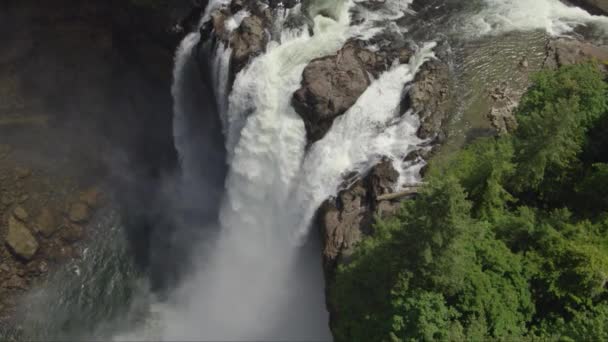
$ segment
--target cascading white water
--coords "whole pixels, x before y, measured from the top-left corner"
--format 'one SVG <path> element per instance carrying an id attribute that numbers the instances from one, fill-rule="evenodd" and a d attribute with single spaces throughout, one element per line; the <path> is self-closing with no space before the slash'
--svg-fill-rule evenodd
<path id="1" fill-rule="evenodd" d="M 335 121 L 327 135 L 307 150 L 304 124 L 290 104 L 292 94 L 299 88 L 304 67 L 313 59 L 335 53 L 350 38 L 368 39 L 383 29 L 378 27 L 403 16 L 411 1 L 387 0 L 381 9 L 374 11 L 358 7 L 358 24 L 351 25 L 350 11 L 356 4 L 352 1 L 331 4 L 317 0 L 302 6 L 307 13 L 329 15 L 313 17 L 313 36 L 306 27 L 281 29 L 266 51 L 237 75 L 231 92 L 227 97 L 230 48 L 220 43 L 214 55 L 212 75 L 219 112 L 223 120 L 229 166 L 225 197 L 220 212 L 221 234 L 210 249 L 200 255 L 190 276 L 168 301 L 158 307 L 160 337 L 166 340 L 325 340 L 330 338 L 324 306 L 319 251 L 310 253 L 318 256 L 301 269 L 293 270 L 302 250 L 297 242 L 305 240 L 313 214 L 321 202 L 336 192 L 344 174 L 351 171 L 365 173 L 382 157 L 389 157 L 400 174 L 400 184 L 418 182 L 421 163 L 402 163 L 403 157 L 423 143 L 416 135 L 419 124 L 417 116 L 410 112 L 399 116 L 398 109 L 405 85 L 413 80 L 418 68 L 433 55 L 434 44 L 423 44 L 408 65 L 396 65 L 373 82 L 353 107 Z M 484 0 L 489 6 L 466 23 L 478 33 L 503 32 L 507 30 L 545 28 L 550 32 L 560 32 L 573 23 L 567 20 L 597 20 L 572 10 L 559 7 L 557 0 L 538 0 L 537 14 L 546 22 L 530 23 L 532 18 L 521 15 L 523 0 Z M 181 137 L 187 128 L 183 126 L 184 110 L 181 103 L 183 80 L 194 47 L 200 39 L 199 33 L 193 33 L 184 39 L 177 53 L 173 93 L 175 100 L 176 146 L 180 154 L 188 148 Z M 297 6 L 277 17 L 275 25 L 281 27 L 288 15 L 300 13 L 301 8 Z M 228 20 L 226 30 L 234 29 L 247 13 L 242 13 Z M 213 1 L 208 8 L 216 8 L 229 1 Z M 183 173 L 188 174 L 188 161 L 182 158 Z M 210 19 L 208 10 L 203 17 L 203 22 Z"/>
<path id="2" fill-rule="evenodd" d="M 354 170 L 364 172 L 383 155 L 400 160 L 421 142 L 415 135 L 418 123 L 414 115 L 399 116 L 398 109 L 405 84 L 411 81 L 421 63 L 432 55 L 430 46 L 421 49 L 410 65 L 396 66 L 373 84 L 350 111 L 337 121 L 331 131 L 306 154 L 306 136 L 303 122 L 291 105 L 292 94 L 299 88 L 304 68 L 312 59 L 336 53 L 350 37 L 369 37 L 380 31 L 373 23 L 381 18 L 378 13 L 351 27 L 349 15 L 353 2 L 336 3 L 331 5 L 310 2 L 307 10 L 329 15 L 333 18 L 318 15 L 313 18 L 313 36 L 306 28 L 282 30 L 278 41 L 269 43 L 266 53 L 256 59 L 236 77 L 225 112 L 220 106 L 220 114 L 224 116 L 226 146 L 230 168 L 227 180 L 225 200 L 220 213 L 221 235 L 208 256 L 172 299 L 176 302 L 161 309 L 162 321 L 171 322 L 163 327 L 163 337 L 167 339 L 257 340 L 328 340 L 327 314 L 322 314 L 323 298 L 319 251 L 313 251 L 317 256 L 311 271 L 297 270 L 304 276 L 293 283 L 293 268 L 302 249 L 293 237 L 305 238 L 313 213 L 323 199 L 335 192 L 343 173 Z M 226 65 L 226 49 L 221 45 L 216 53 L 214 83 L 223 87 L 217 66 Z M 392 8 L 385 16 L 396 19 L 404 14 Z M 418 165 L 403 174 L 415 179 Z M 194 37 L 184 41 L 182 50 L 186 51 Z M 315 278 L 316 285 L 301 285 L 311 280 Z M 216 90 L 216 95 L 221 102 L 222 90 Z M 297 327 L 288 321 L 299 322 Z M 297 6 L 292 13 L 301 11 Z M 323 169 L 314 170 L 315 164 Z"/>
<path id="3" fill-rule="evenodd" d="M 608 33 L 608 17 L 592 15 L 578 7 L 571 7 L 558 0 L 483 0 L 485 7 L 478 13 L 468 18 L 466 27 L 462 28 L 463 33 L 473 36 L 502 33 L 516 30 L 521 31 L 539 29 L 545 30 L 551 35 L 561 35 L 569 32 L 579 25 L 595 24 L 604 28 Z"/>

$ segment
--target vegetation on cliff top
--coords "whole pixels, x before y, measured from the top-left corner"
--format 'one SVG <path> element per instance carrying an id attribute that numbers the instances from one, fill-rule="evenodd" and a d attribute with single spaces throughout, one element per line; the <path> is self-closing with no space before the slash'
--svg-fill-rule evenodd
<path id="1" fill-rule="evenodd" d="M 340 266 L 330 287 L 330 300 L 337 313 L 332 328 L 337 341 L 474 340 L 493 339 L 608 340 L 608 137 L 608 85 L 594 64 L 584 64 L 564 67 L 556 71 L 544 71 L 538 74 L 517 109 L 518 129 L 511 135 L 477 140 L 451 158 L 431 165 L 428 183 L 416 200 L 405 201 L 397 217 L 377 222 L 374 234 L 362 241 L 349 265 Z"/>

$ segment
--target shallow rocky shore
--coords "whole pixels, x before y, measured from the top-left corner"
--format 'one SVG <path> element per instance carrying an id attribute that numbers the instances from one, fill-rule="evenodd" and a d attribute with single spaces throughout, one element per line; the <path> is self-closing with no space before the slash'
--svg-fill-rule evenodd
<path id="1" fill-rule="evenodd" d="M 3 152 L 0 156 L 0 218 L 0 238 L 2 242 L 0 249 L 0 324 L 11 319 L 18 306 L 19 297 L 31 288 L 43 282 L 47 274 L 68 261 L 82 257 L 83 250 L 88 228 L 87 224 L 92 218 L 95 212 L 103 203 L 100 191 L 96 188 L 81 189 L 70 179 L 61 179 L 47 175 L 44 169 L 31 169 L 24 166 L 13 157 L 10 145 L 0 145 Z"/>

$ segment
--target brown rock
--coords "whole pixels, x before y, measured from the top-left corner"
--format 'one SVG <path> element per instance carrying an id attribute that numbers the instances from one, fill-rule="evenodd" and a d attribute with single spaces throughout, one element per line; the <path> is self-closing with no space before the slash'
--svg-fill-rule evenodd
<path id="1" fill-rule="evenodd" d="M 37 252 L 39 245 L 37 241 L 26 226 L 15 218 L 11 216 L 8 223 L 8 233 L 6 239 L 6 243 L 15 254 L 23 259 L 30 260 Z"/>
<path id="2" fill-rule="evenodd" d="M 75 223 L 83 223 L 89 220 L 91 215 L 91 211 L 89 207 L 86 203 L 78 202 L 71 205 L 69 211 L 68 215 L 70 220 Z"/>
<path id="3" fill-rule="evenodd" d="M 35 227 L 42 235 L 48 238 L 52 236 L 60 227 L 57 220 L 57 216 L 55 214 L 51 209 L 47 208 L 42 208 L 36 220 Z"/>
<path id="4" fill-rule="evenodd" d="M 371 82 L 365 65 L 359 56 L 361 49 L 354 44 L 348 44 L 335 55 L 317 59 L 308 64 L 304 70 L 301 88 L 295 92 L 292 102 L 296 110 L 304 120 L 309 142 L 314 142 L 322 138 L 330 128 L 335 118 L 344 113 L 352 106 L 368 87 Z"/>
<path id="5" fill-rule="evenodd" d="M 264 23 L 261 17 L 254 15 L 244 18 L 239 27 L 232 32 L 231 46 L 233 50 L 232 62 L 233 64 L 235 74 L 236 73 L 245 67 L 251 58 L 264 52 L 268 39 L 265 30 Z"/>
<path id="6" fill-rule="evenodd" d="M 18 206 L 14 209 L 13 214 L 18 220 L 25 221 L 29 218 L 29 215 L 26 210 L 23 207 L 19 206 Z"/>
<path id="7" fill-rule="evenodd" d="M 371 193 L 374 199 L 381 195 L 393 192 L 393 188 L 394 184 L 398 181 L 399 174 L 392 165 L 392 160 L 383 160 L 371 170 L 368 176 L 368 180 Z"/>

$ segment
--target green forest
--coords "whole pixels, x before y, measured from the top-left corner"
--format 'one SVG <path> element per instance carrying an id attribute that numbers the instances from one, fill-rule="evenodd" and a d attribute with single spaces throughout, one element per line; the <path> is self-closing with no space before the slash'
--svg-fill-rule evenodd
<path id="1" fill-rule="evenodd" d="M 397 217 L 376 221 L 373 235 L 364 239 L 348 264 L 340 266 L 329 289 L 329 302 L 338 311 L 332 328 L 337 341 L 482 340 L 608 340 L 608 84 L 596 63 L 587 63 L 543 71 L 537 74 L 516 110 L 518 128 L 509 135 L 477 139 L 452 156 L 431 162 L 426 184 L 415 199 L 404 201 Z"/>

